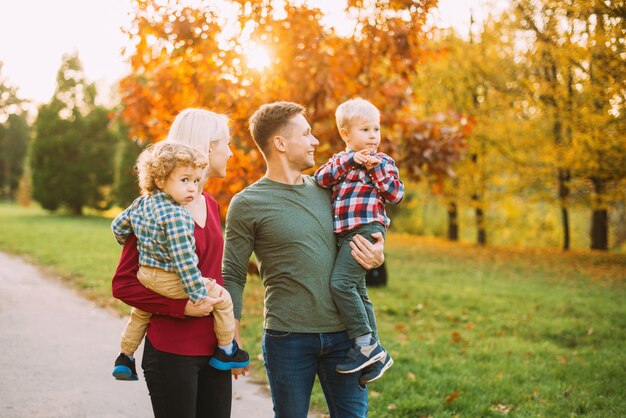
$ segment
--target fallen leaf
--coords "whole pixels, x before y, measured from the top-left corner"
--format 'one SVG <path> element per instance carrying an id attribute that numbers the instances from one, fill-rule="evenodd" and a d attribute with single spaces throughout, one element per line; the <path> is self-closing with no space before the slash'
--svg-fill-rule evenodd
<path id="1" fill-rule="evenodd" d="M 462 337 L 460 333 L 456 331 L 451 333 L 451 337 L 454 343 L 459 343 L 462 341 Z"/>
<path id="2" fill-rule="evenodd" d="M 494 404 L 493 408 L 495 411 L 503 414 L 506 415 L 513 409 L 501 403 L 499 403 L 495 405 Z"/>
<path id="3" fill-rule="evenodd" d="M 397 405 L 394 403 L 392 403 L 387 406 L 388 411 L 389 410 L 393 410 L 397 409 Z"/>
<path id="4" fill-rule="evenodd" d="M 456 389 L 453 393 L 446 397 L 445 401 L 446 403 L 450 403 L 452 402 L 459 396 L 460 392 L 457 390 Z"/>
<path id="5" fill-rule="evenodd" d="M 408 372 L 407 375 L 407 379 L 413 382 L 416 380 L 416 377 L 414 373 L 410 372 Z"/>

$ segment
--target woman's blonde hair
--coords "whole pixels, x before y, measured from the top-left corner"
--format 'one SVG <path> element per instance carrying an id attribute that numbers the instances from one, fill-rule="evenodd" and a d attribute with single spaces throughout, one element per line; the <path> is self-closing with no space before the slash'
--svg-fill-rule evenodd
<path id="1" fill-rule="evenodd" d="M 193 108 L 187 108 L 179 113 L 174 120 L 165 141 L 173 143 L 179 143 L 193 148 L 207 155 L 210 153 L 210 142 L 229 137 L 229 131 L 228 124 L 229 120 L 227 116 L 203 109 Z"/>
<path id="2" fill-rule="evenodd" d="M 137 159 L 136 168 L 138 176 L 138 182 L 142 195 L 149 195 L 159 188 L 157 182 L 164 182 L 174 169 L 180 166 L 204 169 L 208 164 L 208 160 L 201 152 L 186 145 L 162 141 L 156 144 L 151 145 L 144 150 Z"/>

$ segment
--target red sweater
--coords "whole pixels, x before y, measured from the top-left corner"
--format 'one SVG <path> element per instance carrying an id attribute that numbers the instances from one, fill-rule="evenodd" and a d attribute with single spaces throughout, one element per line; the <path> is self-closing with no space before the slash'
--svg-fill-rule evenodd
<path id="1" fill-rule="evenodd" d="M 124 247 L 112 282 L 112 292 L 114 297 L 129 305 L 153 314 L 147 329 L 147 337 L 157 350 L 180 355 L 195 356 L 213 355 L 217 341 L 214 331 L 213 316 L 198 318 L 184 316 L 184 309 L 188 300 L 170 299 L 157 294 L 144 287 L 137 278 L 139 266 L 139 257 L 136 236 L 130 235 Z M 207 205 L 207 218 L 204 229 L 196 223 L 194 233 L 196 244 L 196 253 L 199 259 L 198 267 L 203 276 L 215 279 L 219 284 L 224 285 L 221 270 L 224 245 L 218 203 L 209 195 L 203 192 Z"/>

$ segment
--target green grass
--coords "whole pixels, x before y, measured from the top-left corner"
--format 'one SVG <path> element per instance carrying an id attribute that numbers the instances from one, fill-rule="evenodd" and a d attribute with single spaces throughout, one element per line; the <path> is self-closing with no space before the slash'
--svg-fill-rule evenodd
<path id="1" fill-rule="evenodd" d="M 626 255 L 581 251 L 566 253 L 557 251 L 504 248 L 484 248 L 398 234 L 389 234 L 386 250 L 390 275 L 389 287 L 368 290 L 376 308 L 381 340 L 394 358 L 395 364 L 382 379 L 370 385 L 370 417 L 496 417 L 504 415 L 519 417 L 626 417 L 626 356 L 624 352 L 626 335 Z M 50 216 L 41 211 L 2 204 L 0 208 L 0 249 L 27 255 L 37 263 L 50 266 L 88 296 L 102 304 L 120 306 L 110 300 L 110 281 L 120 250 L 110 233 L 108 219 Z M 257 378 L 263 378 L 262 365 L 259 359 L 263 290 L 257 277 L 250 277 L 244 298 L 243 338 L 254 359 Z M 324 400 L 318 387 L 313 395 L 314 409 L 324 414 Z"/>

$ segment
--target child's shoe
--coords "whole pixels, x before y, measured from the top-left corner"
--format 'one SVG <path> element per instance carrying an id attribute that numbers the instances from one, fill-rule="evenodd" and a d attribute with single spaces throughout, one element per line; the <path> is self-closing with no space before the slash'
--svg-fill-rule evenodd
<path id="1" fill-rule="evenodd" d="M 115 361 L 115 365 L 112 374 L 116 380 L 137 381 L 138 377 L 135 366 L 135 362 L 134 358 L 131 359 L 130 357 L 122 353 L 121 352 Z"/>
<path id="2" fill-rule="evenodd" d="M 369 346 L 364 347 L 356 346 L 350 349 L 345 359 L 335 367 L 338 373 L 353 373 L 362 369 L 384 358 L 386 353 L 380 344 L 374 339 L 372 339 Z"/>
<path id="3" fill-rule="evenodd" d="M 216 352 L 210 360 L 209 365 L 219 370 L 229 370 L 235 368 L 243 368 L 248 366 L 250 362 L 248 353 L 244 350 L 239 348 L 236 341 L 233 339 L 233 352 L 229 355 L 221 348 L 217 347 Z"/>
<path id="4" fill-rule="evenodd" d="M 385 357 L 366 368 L 360 378 L 360 384 L 364 385 L 374 381 L 382 377 L 386 370 L 390 368 L 393 364 L 393 360 L 387 352 Z"/>

